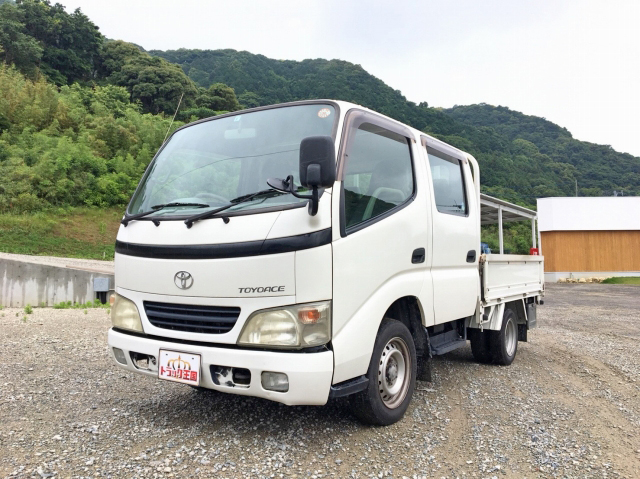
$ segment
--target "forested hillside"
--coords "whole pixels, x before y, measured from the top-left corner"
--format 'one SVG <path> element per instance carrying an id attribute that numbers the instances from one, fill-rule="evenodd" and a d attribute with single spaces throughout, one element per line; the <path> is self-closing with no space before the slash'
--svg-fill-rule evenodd
<path id="1" fill-rule="evenodd" d="M 57 207 L 82 206 L 124 206 L 133 192 L 142 173 L 161 144 L 170 127 L 174 129 L 188 121 L 240 108 L 232 88 L 219 83 L 200 89 L 184 74 L 180 67 L 158 57 L 152 57 L 133 44 L 105 39 L 96 27 L 79 9 L 69 14 L 60 4 L 52 5 L 47 1 L 26 0 L 0 3 L 0 213 L 26 213 Z M 171 123 L 172 115 L 180 102 L 181 108 L 176 122 Z"/>
<path id="2" fill-rule="evenodd" d="M 149 53 L 180 65 L 188 76 L 201 87 L 206 87 L 217 81 L 225 83 L 233 87 L 241 104 L 246 107 L 250 107 L 313 98 L 326 98 L 346 100 L 365 105 L 382 113 L 393 116 L 402 122 L 414 124 L 421 129 L 425 127 L 428 121 L 429 115 L 425 113 L 426 104 L 419 106 L 409 101 L 398 91 L 393 89 L 368 73 L 359 65 L 339 60 L 310 59 L 299 62 L 275 60 L 259 55 L 231 50 L 181 50 L 172 51 L 150 51 Z"/>
<path id="3" fill-rule="evenodd" d="M 214 82 L 222 82 L 234 88 L 240 103 L 247 107 L 312 98 L 332 98 L 355 102 L 409 124 L 474 154 L 481 163 L 483 188 L 485 192 L 534 207 L 536 197 L 575 195 L 577 181 L 579 196 L 612 195 L 615 189 L 629 195 L 640 195 L 640 158 L 616 152 L 612 148 L 576 140 L 566 129 L 538 117 L 528 116 L 505 108 L 486 105 L 461 106 L 446 110 L 430 107 L 425 103 L 416 105 L 359 66 L 345 61 L 316 59 L 298 62 L 275 60 L 259 55 L 231 50 L 181 50 L 148 52 L 182 66 L 183 71 L 202 88 Z"/>
<path id="4" fill-rule="evenodd" d="M 625 194 L 640 195 L 640 158 L 627 154 L 617 152 L 607 145 L 599 145 L 574 139 L 568 130 L 542 118 L 525 115 L 501 106 L 481 105 L 459 106 L 444 111 L 458 122 L 475 127 L 489 127 L 505 137 L 515 145 L 519 145 L 520 149 L 529 151 L 528 157 L 540 157 L 543 161 L 545 156 L 557 162 L 568 163 L 572 168 L 567 170 L 566 175 L 572 174 L 577 179 L 580 195 L 591 196 L 612 195 L 613 190 L 623 191 Z M 554 193 L 540 189 L 534 192 L 536 196 L 550 196 Z"/>
<path id="5" fill-rule="evenodd" d="M 365 71 L 361 66 L 338 60 L 281 61 L 234 50 L 187 50 L 146 52 L 135 44 L 107 39 L 82 11 L 66 12 L 63 6 L 43 0 L 20 0 L 16 3 L 0 0 L 0 213 L 20 213 L 65 206 L 125 206 L 141 174 L 166 135 L 175 109 L 180 106 L 173 129 L 185 122 L 246 107 L 313 98 L 334 98 L 358 103 L 402 121 L 473 153 L 481 163 L 483 191 L 533 207 L 537 196 L 574 195 L 577 181 L 579 195 L 610 195 L 616 189 L 629 194 L 640 194 L 640 158 L 615 152 L 612 148 L 574 140 L 567 130 L 545 120 L 498 107 L 486 105 L 461 106 L 445 110 L 407 101 L 403 95 Z"/>

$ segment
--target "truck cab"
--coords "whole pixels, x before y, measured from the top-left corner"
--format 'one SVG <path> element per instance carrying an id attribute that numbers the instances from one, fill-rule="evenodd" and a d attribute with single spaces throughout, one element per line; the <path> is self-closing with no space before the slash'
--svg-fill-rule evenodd
<path id="1" fill-rule="evenodd" d="M 115 260 L 116 284 L 108 342 L 114 359 L 123 368 L 149 376 L 228 393 L 260 397 L 291 405 L 322 405 L 334 397 L 349 396 L 355 415 L 369 424 L 390 424 L 400 419 L 408 407 L 417 377 L 428 378 L 431 357 L 471 342 L 475 358 L 484 362 L 510 363 L 515 356 L 518 340 L 524 340 L 543 292 L 542 256 L 519 258 L 529 276 L 517 295 L 489 293 L 483 283 L 487 265 L 501 264 L 491 275 L 520 283 L 524 274 L 501 262 L 480 253 L 481 204 L 478 162 L 470 155 L 410 127 L 355 104 L 329 100 L 316 100 L 269 106 L 222 115 L 192 123 L 174 131 L 152 160 L 129 204 L 117 236 Z"/>

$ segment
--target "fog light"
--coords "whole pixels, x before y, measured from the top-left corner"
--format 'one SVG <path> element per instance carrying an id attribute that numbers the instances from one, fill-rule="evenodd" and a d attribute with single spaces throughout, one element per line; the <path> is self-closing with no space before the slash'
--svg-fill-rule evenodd
<path id="1" fill-rule="evenodd" d="M 124 351 L 118 348 L 113 347 L 113 351 L 114 355 L 117 362 L 121 364 L 126 365 L 127 363 L 126 357 Z"/>
<path id="2" fill-rule="evenodd" d="M 289 388 L 289 384 L 287 375 L 283 373 L 271 372 L 262 372 L 261 377 L 262 387 L 266 390 L 281 392 L 287 392 Z"/>

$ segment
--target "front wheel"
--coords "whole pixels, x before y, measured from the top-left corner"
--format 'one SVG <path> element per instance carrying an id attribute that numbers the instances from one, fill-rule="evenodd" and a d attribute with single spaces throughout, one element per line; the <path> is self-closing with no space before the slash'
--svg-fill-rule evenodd
<path id="1" fill-rule="evenodd" d="M 375 425 L 390 425 L 401 419 L 405 413 L 411 400 L 415 386 L 417 371 L 417 363 L 415 347 L 411 334 L 405 325 L 398 321 L 389 319 L 384 319 L 379 329 L 367 375 L 369 382 L 367 389 L 352 396 L 350 403 L 353 414 L 364 423 Z"/>

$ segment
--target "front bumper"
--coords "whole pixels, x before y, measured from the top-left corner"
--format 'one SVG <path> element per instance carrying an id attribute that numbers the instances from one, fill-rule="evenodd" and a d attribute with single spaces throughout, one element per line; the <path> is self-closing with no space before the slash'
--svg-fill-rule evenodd
<path id="1" fill-rule="evenodd" d="M 157 357 L 160 349 L 165 349 L 195 353 L 202 355 L 202 365 L 201 386 L 223 392 L 264 398 L 289 405 L 325 405 L 328 399 L 333 375 L 333 351 L 326 351 L 311 353 L 264 351 L 173 343 L 170 338 L 163 340 L 155 339 L 124 333 L 110 329 L 108 335 L 109 351 L 116 364 L 125 369 L 157 378 L 157 371 L 139 369 L 132 361 L 131 352 Z M 248 387 L 237 387 L 214 383 L 210 369 L 211 365 L 235 368 L 245 368 L 251 372 L 251 379 Z M 261 375 L 263 371 L 279 372 L 287 374 L 289 381 L 289 390 L 285 392 L 268 391 L 263 388 L 261 382 Z M 113 351 L 114 346 L 124 351 L 127 365 L 116 362 Z"/>

